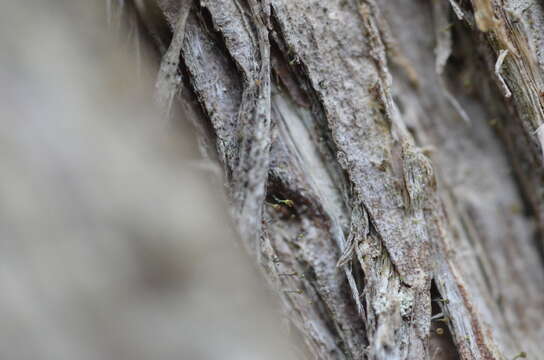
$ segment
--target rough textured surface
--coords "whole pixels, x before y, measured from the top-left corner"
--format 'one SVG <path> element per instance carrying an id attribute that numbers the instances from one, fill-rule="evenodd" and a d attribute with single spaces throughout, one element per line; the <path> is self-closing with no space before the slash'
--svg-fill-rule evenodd
<path id="1" fill-rule="evenodd" d="M 507 359 L 524 352 L 534 357 L 541 353 L 544 274 L 542 263 L 542 96 L 542 5 L 533 1 L 411 1 L 223 0 L 195 2 L 187 21 L 180 66 L 213 131 L 209 136 L 224 170 L 226 186 L 241 236 L 270 283 L 281 294 L 287 316 L 295 326 L 312 357 L 326 359 Z M 178 9 L 173 1 L 163 10 L 172 28 L 177 22 Z"/>

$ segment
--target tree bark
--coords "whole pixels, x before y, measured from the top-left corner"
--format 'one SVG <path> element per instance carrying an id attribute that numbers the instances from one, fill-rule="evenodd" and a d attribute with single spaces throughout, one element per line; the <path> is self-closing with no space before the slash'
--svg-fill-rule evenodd
<path id="1" fill-rule="evenodd" d="M 203 154 L 221 164 L 234 218 L 242 241 L 282 300 L 285 315 L 298 332 L 311 359 L 511 359 L 517 356 L 539 357 L 543 349 L 544 273 L 542 251 L 543 210 L 544 52 L 543 5 L 535 0 L 410 1 L 340 0 L 326 1 L 304 0 L 228 0 L 184 2 L 159 0 L 133 3 L 143 27 L 155 34 L 156 20 L 145 16 L 157 6 L 171 30 L 171 39 L 154 38 L 161 53 L 161 42 L 172 44 L 162 54 L 157 96 L 174 120 L 177 114 L 169 109 L 172 97 L 193 114 Z"/>

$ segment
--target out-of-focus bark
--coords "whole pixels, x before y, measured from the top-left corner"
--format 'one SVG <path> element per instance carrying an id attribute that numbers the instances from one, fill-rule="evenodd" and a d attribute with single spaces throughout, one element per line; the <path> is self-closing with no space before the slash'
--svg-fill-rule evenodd
<path id="1" fill-rule="evenodd" d="M 218 181 L 209 181 L 216 167 L 200 158 L 192 130 L 185 124 L 192 115 L 186 111 L 176 126 L 164 123 L 152 103 L 155 69 L 150 63 L 142 28 L 129 21 L 123 31 L 114 26 L 119 13 L 112 11 L 109 27 L 104 3 L 69 1 L 40 1 L 2 2 L 0 18 L 0 190 L 0 358 L 17 360 L 164 359 L 292 359 L 275 308 L 275 300 L 254 275 L 254 269 L 236 243 Z M 138 48 L 142 58 L 138 69 Z"/>

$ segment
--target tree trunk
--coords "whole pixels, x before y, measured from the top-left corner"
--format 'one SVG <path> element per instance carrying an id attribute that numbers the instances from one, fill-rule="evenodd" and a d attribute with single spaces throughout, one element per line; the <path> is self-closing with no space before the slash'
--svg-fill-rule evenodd
<path id="1" fill-rule="evenodd" d="M 157 80 L 157 100 L 175 121 L 180 103 L 184 114 L 191 113 L 199 134 L 202 153 L 222 166 L 232 210 L 242 241 L 282 300 L 285 315 L 299 334 L 309 358 L 330 359 L 487 359 L 538 358 L 543 350 L 544 331 L 543 206 L 544 82 L 544 14 L 542 4 L 534 0 L 411 1 L 379 0 L 213 0 L 189 1 L 135 1 L 132 8 L 163 58 Z M 170 30 L 165 33 L 156 15 L 163 14 Z"/>

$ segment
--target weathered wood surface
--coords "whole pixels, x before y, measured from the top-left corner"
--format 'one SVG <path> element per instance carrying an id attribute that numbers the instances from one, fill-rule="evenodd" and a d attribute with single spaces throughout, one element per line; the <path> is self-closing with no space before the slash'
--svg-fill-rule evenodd
<path id="1" fill-rule="evenodd" d="M 374 1 L 204 0 L 194 3 L 184 31 L 180 65 L 213 130 L 211 150 L 222 164 L 240 234 L 272 285 L 281 295 L 288 315 L 314 358 L 424 359 L 428 358 L 507 359 L 524 352 L 535 358 L 542 352 L 544 296 L 542 253 L 542 82 L 542 4 L 535 1 Z M 158 2 L 173 30 L 177 24 L 179 2 L 163 0 Z"/>

